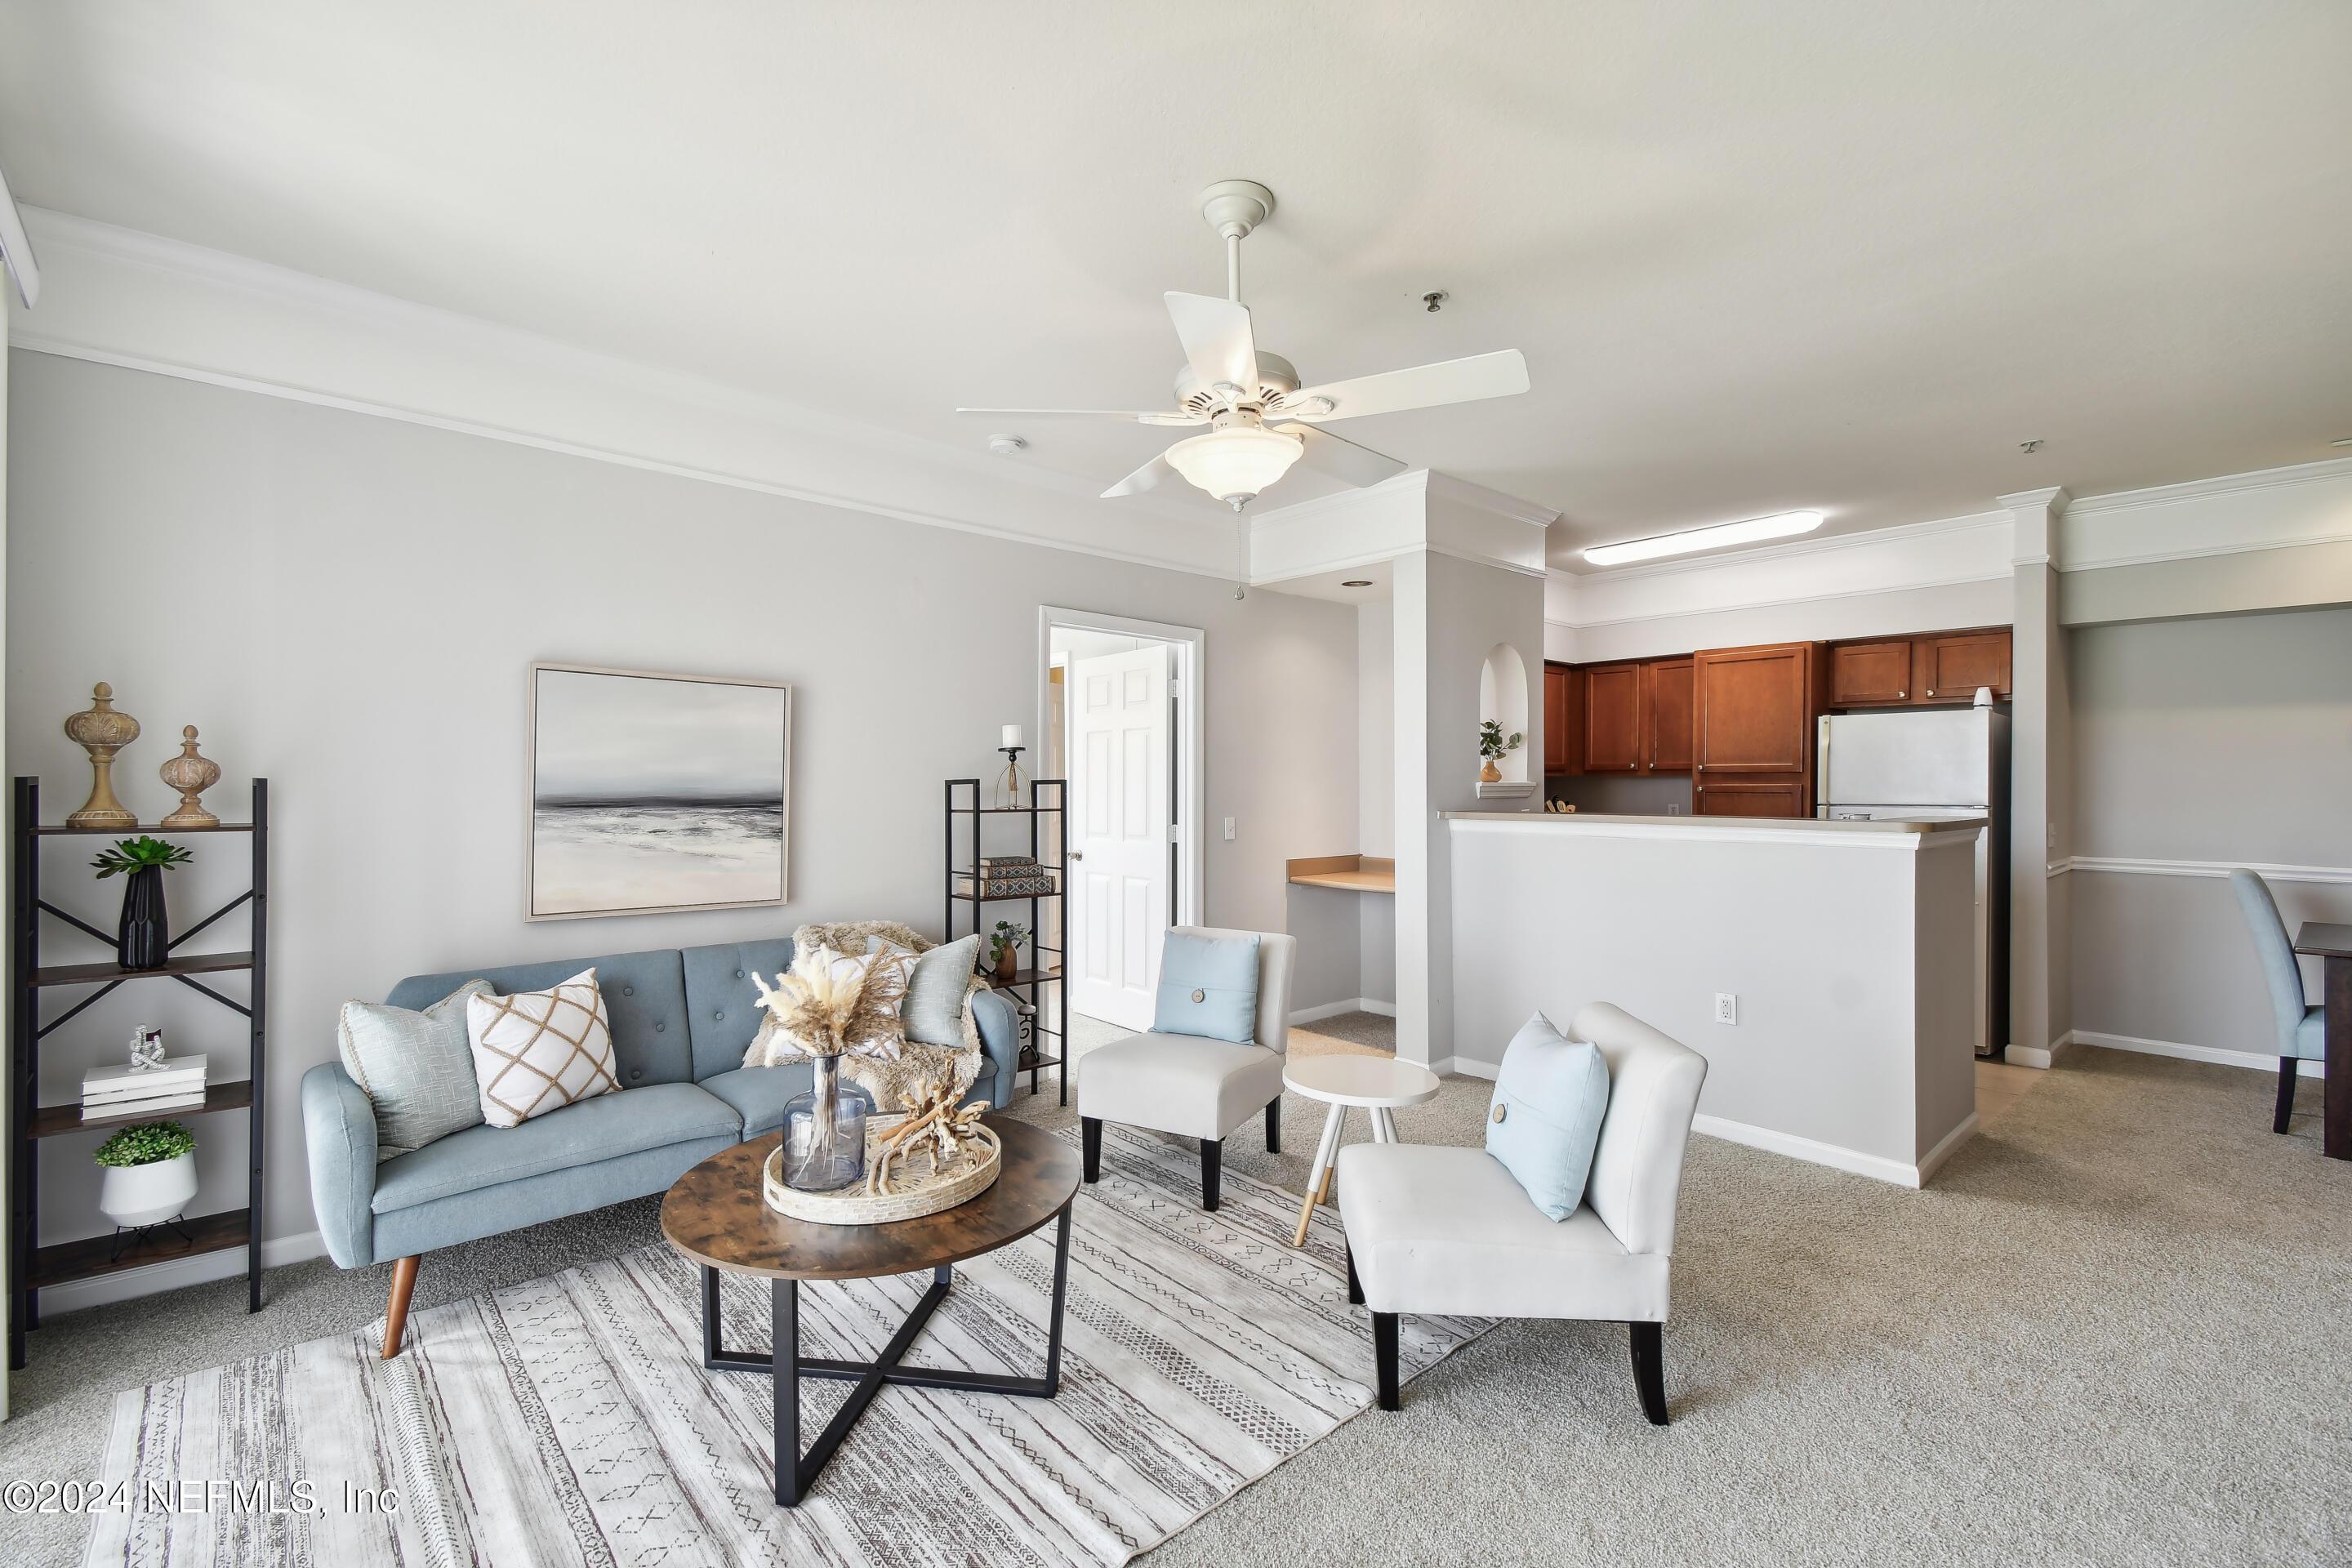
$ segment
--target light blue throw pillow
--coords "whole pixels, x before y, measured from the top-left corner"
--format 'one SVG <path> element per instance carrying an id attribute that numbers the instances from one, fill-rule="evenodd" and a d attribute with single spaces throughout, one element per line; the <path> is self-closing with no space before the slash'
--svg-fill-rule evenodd
<path id="1" fill-rule="evenodd" d="M 1612 1088 L 1606 1059 L 1595 1045 L 1566 1039 L 1539 1012 L 1519 1030 L 1507 1048 L 1490 1103 L 1486 1150 L 1508 1170 L 1540 1211 L 1556 1222 L 1566 1219 L 1581 1203 Z"/>
<path id="2" fill-rule="evenodd" d="M 467 1022 L 468 997 L 497 994 L 487 981 L 476 978 L 422 1011 L 353 1000 L 344 1003 L 340 1017 L 339 1051 L 345 1068 L 372 1100 L 378 1127 L 378 1163 L 406 1153 L 484 1121 Z"/>
<path id="3" fill-rule="evenodd" d="M 965 1046 L 963 1025 L 966 993 L 976 965 L 981 939 L 977 933 L 927 950 L 916 959 L 899 1010 L 905 1038 L 922 1044 L 960 1050 Z"/>
<path id="4" fill-rule="evenodd" d="M 1255 933 L 1232 937 L 1208 937 L 1171 931 L 1165 937 L 1153 1031 L 1157 1033 L 1184 1035 L 1244 1043 L 1255 1042 L 1260 939 Z"/>

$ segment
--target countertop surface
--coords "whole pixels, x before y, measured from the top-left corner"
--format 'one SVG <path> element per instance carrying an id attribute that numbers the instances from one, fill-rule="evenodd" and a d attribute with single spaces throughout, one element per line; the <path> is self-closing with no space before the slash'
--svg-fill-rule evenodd
<path id="1" fill-rule="evenodd" d="M 1719 829 L 1807 831 L 1870 835 L 1917 835 L 1952 831 L 1972 831 L 1987 825 L 1988 818 L 1975 817 L 1928 823 L 1727 816 L 1653 816 L 1588 813 L 1499 812 L 1449 810 L 1439 812 L 1443 819 L 1563 826 L 1661 826 L 1702 831 Z"/>

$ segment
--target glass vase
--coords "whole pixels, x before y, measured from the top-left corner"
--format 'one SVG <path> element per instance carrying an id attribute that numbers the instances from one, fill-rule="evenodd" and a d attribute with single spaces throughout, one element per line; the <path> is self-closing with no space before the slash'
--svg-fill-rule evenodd
<path id="1" fill-rule="evenodd" d="M 787 1102 L 783 1119 L 781 1173 L 785 1184 L 803 1191 L 832 1191 L 859 1182 L 866 1173 L 866 1096 L 854 1085 L 844 1087 L 840 1078 L 838 1055 L 815 1057 L 813 1088 Z"/>

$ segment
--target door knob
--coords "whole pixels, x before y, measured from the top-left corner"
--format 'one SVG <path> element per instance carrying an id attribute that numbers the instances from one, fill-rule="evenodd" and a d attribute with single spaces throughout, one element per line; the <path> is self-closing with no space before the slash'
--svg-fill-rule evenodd
<path id="1" fill-rule="evenodd" d="M 1082 860 L 1084 856 L 1082 851 L 1071 850 L 1066 858 L 1073 860 Z"/>

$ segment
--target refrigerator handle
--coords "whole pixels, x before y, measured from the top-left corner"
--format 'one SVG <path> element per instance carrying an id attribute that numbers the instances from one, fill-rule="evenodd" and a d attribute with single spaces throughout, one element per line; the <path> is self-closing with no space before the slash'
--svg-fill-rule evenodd
<path id="1" fill-rule="evenodd" d="M 1830 816 L 1827 803 L 1831 800 L 1831 759 L 1832 715 L 1818 716 L 1815 765 L 1817 816 L 1827 820 Z"/>

